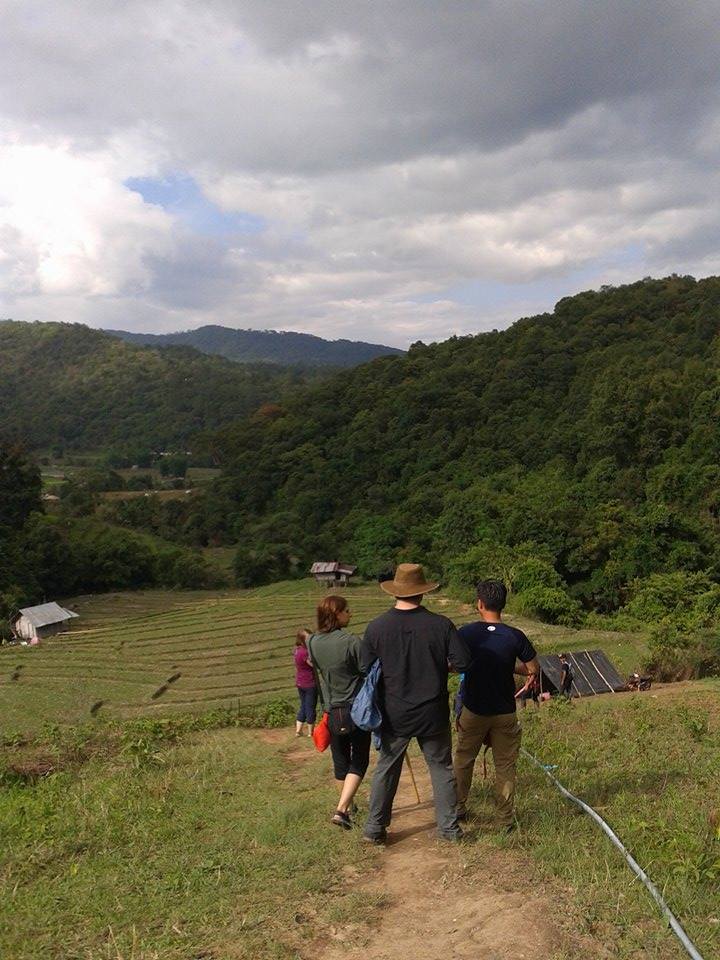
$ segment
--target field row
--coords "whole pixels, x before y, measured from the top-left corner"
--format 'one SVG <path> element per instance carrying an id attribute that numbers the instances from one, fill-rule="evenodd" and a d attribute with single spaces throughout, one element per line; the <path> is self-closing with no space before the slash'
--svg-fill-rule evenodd
<path id="1" fill-rule="evenodd" d="M 91 707 L 103 700 L 103 711 L 120 715 L 242 702 L 294 693 L 293 646 L 297 627 L 313 625 L 316 604 L 327 592 L 312 581 L 295 581 L 246 591 L 190 592 L 153 591 L 81 597 L 66 604 L 80 614 L 70 631 L 31 647 L 0 648 L 0 677 L 5 725 L 11 729 L 33 729 L 47 720 L 75 720 L 88 716 Z M 612 634 L 604 636 L 515 620 L 541 649 L 603 647 L 622 670 L 632 667 L 637 657 L 636 641 Z M 391 601 L 375 584 L 355 586 L 345 591 L 354 616 L 349 629 L 361 634 L 370 619 L 387 609 Z M 458 625 L 473 617 L 469 607 L 437 595 L 426 599 L 428 607 L 451 617 Z"/>
<path id="2" fill-rule="evenodd" d="M 101 700 L 103 713 L 123 715 L 184 707 L 196 708 L 241 702 L 248 703 L 294 692 L 293 643 L 299 626 L 313 627 L 316 604 L 327 592 L 311 581 L 297 581 L 254 590 L 180 593 L 153 591 L 76 598 L 66 604 L 80 615 L 68 632 L 43 642 L 37 647 L 0 648 L 0 683 L 8 727 L 12 729 L 34 729 L 45 721 L 81 719 Z M 390 599 L 374 585 L 354 587 L 346 591 L 354 617 L 350 628 L 361 632 L 370 619 L 389 607 Z"/>

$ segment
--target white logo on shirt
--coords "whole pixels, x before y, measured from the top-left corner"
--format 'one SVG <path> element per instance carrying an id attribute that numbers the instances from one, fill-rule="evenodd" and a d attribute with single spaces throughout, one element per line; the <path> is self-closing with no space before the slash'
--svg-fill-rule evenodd
<path id="1" fill-rule="evenodd" d="M 489 631 L 495 631 L 496 627 L 491 625 L 487 627 L 488 632 Z"/>

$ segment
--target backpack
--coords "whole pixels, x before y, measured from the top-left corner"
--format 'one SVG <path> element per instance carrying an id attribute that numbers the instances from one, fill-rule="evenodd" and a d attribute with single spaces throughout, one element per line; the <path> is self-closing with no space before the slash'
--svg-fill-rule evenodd
<path id="1" fill-rule="evenodd" d="M 373 663 L 357 695 L 354 700 L 350 711 L 352 720 L 357 727 L 366 731 L 375 731 L 379 729 L 382 723 L 382 716 L 377 701 L 377 687 L 381 674 L 380 660 L 376 659 Z"/>

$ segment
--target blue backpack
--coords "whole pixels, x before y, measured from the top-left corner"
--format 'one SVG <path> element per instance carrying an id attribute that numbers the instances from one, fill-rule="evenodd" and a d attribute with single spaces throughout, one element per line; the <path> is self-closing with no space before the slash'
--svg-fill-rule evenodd
<path id="1" fill-rule="evenodd" d="M 357 727 L 366 731 L 375 731 L 379 729 L 382 723 L 382 716 L 377 701 L 376 691 L 381 672 L 380 660 L 376 659 L 372 665 L 351 707 L 351 718 Z"/>

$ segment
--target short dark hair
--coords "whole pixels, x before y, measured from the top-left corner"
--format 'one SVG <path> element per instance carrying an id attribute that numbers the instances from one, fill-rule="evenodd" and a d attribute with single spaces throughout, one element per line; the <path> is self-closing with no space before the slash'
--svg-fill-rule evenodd
<path id="1" fill-rule="evenodd" d="M 481 601 L 486 608 L 499 613 L 503 610 L 506 604 L 507 596 L 507 589 L 502 581 L 493 579 L 479 581 L 476 586 L 476 591 L 477 599 Z"/>

